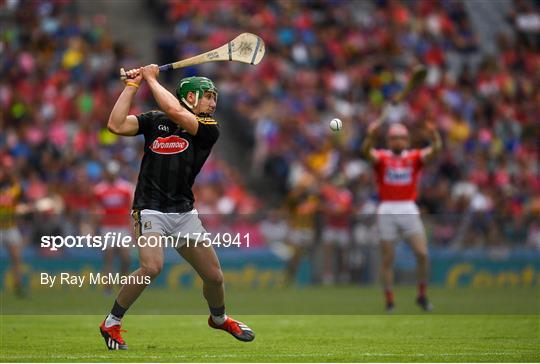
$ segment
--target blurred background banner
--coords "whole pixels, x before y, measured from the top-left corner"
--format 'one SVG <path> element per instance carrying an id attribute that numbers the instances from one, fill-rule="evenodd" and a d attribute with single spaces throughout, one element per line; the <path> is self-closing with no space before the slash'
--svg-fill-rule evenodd
<path id="1" fill-rule="evenodd" d="M 335 255 L 329 255 L 324 240 L 324 225 L 314 225 L 313 244 L 307 246 L 292 278 L 289 264 L 296 249 L 286 242 L 292 230 L 283 227 L 287 215 L 279 216 L 229 214 L 225 215 L 201 215 L 213 237 L 223 233 L 238 237 L 238 243 L 227 247 L 216 247 L 225 277 L 227 290 L 231 295 L 230 304 L 243 314 L 380 314 L 378 281 L 380 261 L 377 233 L 372 231 L 374 215 L 357 215 L 352 225 L 347 227 L 348 241 L 335 250 Z M 32 243 L 26 246 L 22 255 L 21 281 L 25 289 L 24 300 L 19 297 L 9 255 L 3 253 L 0 259 L 0 298 L 4 314 L 98 314 L 121 284 L 100 279 L 110 274 L 127 274 L 138 266 L 136 246 L 125 248 L 126 257 L 109 245 L 103 251 L 101 246 L 74 246 L 74 239 L 62 247 L 45 246 L 43 238 L 64 239 L 81 236 L 100 237 L 104 239 L 107 233 L 133 237 L 130 227 L 102 227 L 101 221 L 111 221 L 111 216 L 88 214 L 80 216 L 33 211 L 16 220 L 24 239 Z M 486 248 L 481 246 L 464 249 L 459 246 L 460 236 L 474 233 L 475 229 L 455 229 L 454 235 L 447 235 L 448 245 L 434 243 L 433 232 L 438 221 L 446 221 L 449 217 L 426 215 L 425 219 L 430 243 L 432 297 L 437 303 L 438 314 L 537 314 L 540 285 L 540 253 L 525 246 Z M 152 284 L 146 297 L 134 312 L 140 314 L 205 314 L 201 293 L 202 281 L 170 246 L 165 248 L 165 268 Z M 396 285 L 401 287 L 398 294 L 405 300 L 413 293 L 416 280 L 416 262 L 413 252 L 403 241 L 396 244 Z M 416 314 L 415 310 L 406 306 L 400 314 Z M 44 276 L 57 278 L 54 285 Z M 336 279 L 332 283 L 327 280 L 329 274 Z M 117 217 L 112 221 L 128 221 Z M 64 274 L 68 280 L 59 282 Z M 460 221 L 469 221 L 465 216 Z"/>
<path id="2" fill-rule="evenodd" d="M 531 253 L 525 250 L 516 250 L 502 256 L 494 256 L 482 251 L 471 253 L 449 251 L 436 248 L 431 250 L 432 266 L 432 283 L 450 288 L 461 287 L 486 288 L 497 288 L 501 289 L 515 287 L 534 288 L 537 293 L 540 286 L 540 253 Z M 265 247 L 238 251 L 227 249 L 218 251 L 228 288 L 285 288 L 284 276 L 285 260 L 273 250 Z M 90 272 L 100 272 L 103 264 L 101 253 L 95 252 L 54 257 L 44 257 L 30 252 L 25 255 L 24 280 L 31 286 L 32 290 L 47 290 L 51 288 L 40 284 L 40 273 L 45 272 L 52 274 L 66 272 L 88 276 Z M 190 266 L 181 261 L 177 253 L 170 249 L 166 255 L 166 265 L 160 276 L 153 282 L 153 286 L 164 287 L 174 290 L 193 287 L 197 276 Z M 415 263 L 413 254 L 404 248 L 397 253 L 396 270 L 398 274 L 398 283 L 411 284 L 415 282 Z M 342 283 L 376 284 L 374 271 L 377 267 L 374 261 L 368 261 L 355 269 L 353 279 Z M 314 261 L 306 260 L 300 268 L 296 281 L 301 286 L 313 283 Z M 9 273 L 7 257 L 2 257 L 0 274 L 3 290 L 12 288 L 13 280 Z M 85 284 L 85 288 L 100 290 L 104 287 L 90 287 Z M 66 287 L 55 287 L 60 290 Z"/>
<path id="3" fill-rule="evenodd" d="M 267 49 L 265 59 L 256 67 L 230 63 L 211 63 L 161 74 L 160 79 L 171 91 L 183 76 L 203 75 L 213 79 L 219 91 L 216 119 L 220 123 L 221 137 L 196 181 L 194 191 L 202 221 L 210 232 L 251 233 L 252 245 L 248 248 L 218 249 L 228 285 L 235 289 L 310 289 L 317 284 L 329 288 L 354 287 L 341 297 L 365 298 L 362 289 L 378 291 L 379 248 L 374 216 L 378 200 L 372 169 L 359 153 L 369 123 L 381 113 L 384 104 L 402 88 L 414 64 L 423 63 L 428 67 L 427 82 L 408 99 L 389 108 L 388 124 L 402 122 L 410 128 L 412 147 L 426 146 L 426 122 L 434 122 L 443 137 L 444 149 L 438 158 L 423 169 L 418 200 L 430 244 L 431 280 L 445 297 L 451 289 L 491 289 L 498 298 L 513 288 L 523 307 L 538 307 L 540 280 L 540 22 L 538 1 L 444 1 L 164 1 L 11 1 L 0 2 L 0 235 L 2 239 L 0 277 L 1 299 L 14 309 L 12 259 L 18 257 L 25 295 L 38 297 L 44 289 L 38 282 L 40 272 L 102 272 L 105 259 L 97 249 L 64 249 L 51 254 L 38 246 L 41 235 L 98 234 L 112 226 L 130 230 L 130 222 L 112 222 L 101 216 L 99 184 L 111 177 L 134 188 L 144 147 L 142 137 L 118 137 L 105 129 L 110 112 L 123 86 L 117 71 L 150 63 L 164 64 L 218 47 L 243 31 L 256 33 L 264 39 Z M 169 248 L 164 271 L 154 284 L 157 290 L 181 290 L 198 285 L 193 273 Z M 396 284 L 415 283 L 414 255 L 400 242 L 396 254 Z M 134 114 L 156 108 L 150 91 L 143 83 L 132 108 Z M 136 267 L 135 249 L 113 268 Z M 343 132 L 333 133 L 327 125 L 334 116 L 343 120 Z M 507 301 L 496 301 L 503 312 L 512 310 Z M 297 250 L 303 254 L 292 270 L 291 260 Z"/>

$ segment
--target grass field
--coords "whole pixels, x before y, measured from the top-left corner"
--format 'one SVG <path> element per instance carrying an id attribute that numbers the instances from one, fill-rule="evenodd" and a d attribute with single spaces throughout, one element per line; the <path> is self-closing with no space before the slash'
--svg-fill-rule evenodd
<path id="1" fill-rule="evenodd" d="M 456 362 L 486 361 L 521 362 L 540 361 L 540 324 L 538 291 L 529 289 L 487 290 L 482 291 L 467 289 L 458 290 L 432 289 L 432 296 L 437 308 L 436 313 L 421 314 L 413 304 L 414 289 L 400 288 L 397 293 L 398 308 L 393 315 L 382 314 L 379 289 L 342 287 L 338 288 L 316 288 L 270 292 L 230 292 L 229 308 L 233 316 L 249 324 L 256 332 L 256 340 L 251 343 L 238 342 L 226 333 L 207 328 L 206 315 L 192 314 L 188 315 L 154 314 L 157 307 L 169 307 L 165 312 L 182 313 L 187 306 L 195 305 L 204 314 L 204 304 L 198 291 L 175 293 L 150 289 L 124 321 L 125 337 L 130 349 L 125 352 L 108 352 L 98 331 L 98 326 L 113 299 L 90 291 L 73 296 L 73 292 L 37 293 L 26 300 L 17 300 L 6 294 L 2 295 L 2 313 L 0 325 L 0 360 L 22 362 L 46 361 L 65 362 L 141 361 L 162 362 L 326 362 L 433 361 Z M 41 312 L 70 312 L 69 305 L 79 304 L 80 315 L 30 315 Z M 304 306 L 304 310 L 313 314 L 296 314 L 300 309 L 297 305 Z M 344 305 L 333 309 L 323 306 L 331 304 Z M 491 306 L 476 307 L 490 300 Z M 355 309 L 347 306 L 362 306 Z M 53 311 L 49 305 L 56 305 Z M 268 314 L 254 314 L 260 311 Z M 250 297 L 252 302 L 243 300 Z"/>

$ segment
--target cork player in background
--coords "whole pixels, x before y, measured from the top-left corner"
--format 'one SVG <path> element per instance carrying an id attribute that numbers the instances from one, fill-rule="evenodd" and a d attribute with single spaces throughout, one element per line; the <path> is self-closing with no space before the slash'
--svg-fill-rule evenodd
<path id="1" fill-rule="evenodd" d="M 394 277 L 393 267 L 395 254 L 395 245 L 399 239 L 403 239 L 410 245 L 416 257 L 418 280 L 418 293 L 416 302 L 424 311 L 431 311 L 433 307 L 427 296 L 427 288 L 429 265 L 427 239 L 418 207 L 416 203 L 418 184 L 422 167 L 436 156 L 442 148 L 441 138 L 434 124 L 430 123 L 426 124 L 430 137 L 430 146 L 420 149 L 409 149 L 410 142 L 408 129 L 402 124 L 397 123 L 389 126 L 386 136 L 386 144 L 388 149 L 375 149 L 375 145 L 377 134 L 384 121 L 384 115 L 369 125 L 366 138 L 362 146 L 362 153 L 372 164 L 375 172 L 380 201 L 377 211 L 377 222 L 380 238 L 382 260 L 381 273 L 386 303 L 386 310 L 390 312 L 394 309 L 393 283 Z"/>

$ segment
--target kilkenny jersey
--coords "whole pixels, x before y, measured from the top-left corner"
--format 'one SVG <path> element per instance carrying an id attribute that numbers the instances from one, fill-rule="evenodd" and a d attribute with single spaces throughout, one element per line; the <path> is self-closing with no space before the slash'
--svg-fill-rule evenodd
<path id="1" fill-rule="evenodd" d="M 21 195 L 21 186 L 17 183 L 7 183 L 3 184 L 0 184 L 0 229 L 5 229 L 12 228 L 16 226 L 15 217 L 15 210 L 18 202 Z"/>
<path id="2" fill-rule="evenodd" d="M 319 201 L 319 197 L 314 194 L 309 192 L 301 192 L 303 193 L 288 196 L 286 203 L 289 214 L 288 218 L 289 226 L 293 229 L 312 229 L 315 225 L 315 215 L 316 205 Z"/>
<path id="3" fill-rule="evenodd" d="M 160 111 L 152 111 L 137 115 L 139 124 L 138 134 L 144 135 L 145 140 L 144 151 L 134 198 L 133 209 L 151 209 L 167 213 L 174 212 L 186 212 L 193 209 L 194 199 L 192 188 L 195 179 L 209 155 L 213 146 L 219 137 L 219 129 L 216 121 L 209 117 L 197 116 L 199 124 L 197 134 L 193 136 L 169 119 L 167 115 Z"/>

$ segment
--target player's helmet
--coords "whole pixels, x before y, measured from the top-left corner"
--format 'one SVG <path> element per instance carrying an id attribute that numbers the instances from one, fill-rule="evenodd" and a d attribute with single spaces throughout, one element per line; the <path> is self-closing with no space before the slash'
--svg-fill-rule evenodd
<path id="1" fill-rule="evenodd" d="M 199 101 L 203 96 L 205 92 L 209 91 L 217 93 L 217 89 L 214 84 L 211 80 L 205 77 L 191 76 L 193 77 L 188 77 L 181 80 L 176 89 L 176 95 L 182 104 L 190 109 L 192 109 L 197 105 Z M 190 104 L 187 100 L 187 96 L 189 92 L 195 92 L 196 100 L 194 104 Z"/>

